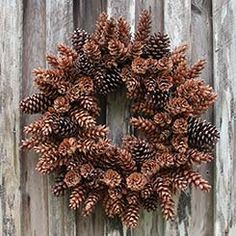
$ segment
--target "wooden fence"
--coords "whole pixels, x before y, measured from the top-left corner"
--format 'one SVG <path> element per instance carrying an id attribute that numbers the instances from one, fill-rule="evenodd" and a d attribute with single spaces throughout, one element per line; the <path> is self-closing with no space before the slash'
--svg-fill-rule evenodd
<path id="1" fill-rule="evenodd" d="M 0 0 L 0 64 L 0 159 L 0 235 L 44 236 L 49 235 L 61 236 L 68 235 L 90 236 L 109 235 L 165 236 L 180 235 L 202 236 L 223 235 L 236 236 L 236 165 L 235 161 L 236 147 L 236 141 L 235 137 L 236 127 L 235 103 L 236 91 L 236 0 L 230 0 L 107 0 Z M 126 17 L 134 30 L 139 14 L 143 8 L 150 9 L 152 13 L 154 31 L 164 31 L 168 33 L 172 41 L 172 45 L 176 46 L 182 42 L 188 42 L 190 46 L 189 58 L 193 61 L 199 58 L 207 58 L 208 64 L 203 74 L 203 78 L 213 86 L 219 94 L 219 98 L 214 108 L 205 116 L 209 119 L 213 120 L 221 133 L 221 139 L 216 148 L 216 159 L 214 163 L 200 168 L 200 172 L 213 184 L 213 192 L 206 194 L 194 189 L 182 194 L 177 197 L 177 206 L 178 218 L 173 222 L 164 222 L 159 212 L 151 213 L 142 212 L 142 216 L 139 227 L 132 231 L 125 229 L 119 222 L 105 219 L 102 209 L 96 209 L 96 214 L 86 219 L 82 218 L 78 213 L 67 208 L 68 196 L 61 198 L 55 198 L 50 191 L 50 179 L 41 176 L 34 169 L 37 158 L 33 153 L 28 154 L 20 152 L 19 147 L 23 125 L 30 122 L 30 118 L 19 113 L 19 100 L 33 91 L 31 71 L 34 67 L 45 66 L 45 53 L 54 49 L 57 42 L 68 40 L 73 28 L 81 27 L 89 31 L 93 31 L 95 21 L 100 12 L 105 10 L 112 16 L 122 15 Z M 112 130 L 112 140 L 119 143 L 122 135 L 129 131 L 127 120 L 128 115 L 127 106 L 121 92 L 110 96 L 104 114 L 104 118 Z"/>

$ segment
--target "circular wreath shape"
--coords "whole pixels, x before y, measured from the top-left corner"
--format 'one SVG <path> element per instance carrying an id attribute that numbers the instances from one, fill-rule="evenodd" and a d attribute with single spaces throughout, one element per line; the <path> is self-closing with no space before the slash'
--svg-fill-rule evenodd
<path id="1" fill-rule="evenodd" d="M 82 29 L 75 30 L 72 36 L 72 47 L 62 44 L 57 45 L 58 55 L 48 55 L 47 59 L 50 69 L 34 69 L 35 83 L 39 91 L 21 101 L 21 110 L 26 113 L 43 113 L 38 119 L 24 128 L 24 133 L 31 136 L 23 141 L 22 148 L 31 149 L 40 154 L 36 169 L 43 174 L 56 173 L 55 183 L 52 187 L 53 193 L 57 196 L 62 195 L 66 190 L 70 192 L 69 206 L 74 209 L 82 206 L 82 215 L 87 216 L 93 212 L 97 203 L 102 201 L 107 217 L 120 217 L 123 223 L 132 229 L 137 226 L 141 207 L 148 211 L 155 210 L 160 206 L 165 219 L 173 219 L 175 215 L 173 195 L 178 191 L 185 191 L 189 185 L 193 185 L 201 190 L 208 192 L 211 187 L 193 167 L 213 160 L 212 150 L 219 137 L 219 133 L 213 124 L 199 118 L 216 100 L 217 94 L 199 76 L 205 65 L 205 60 L 200 60 L 190 67 L 186 57 L 187 45 L 181 45 L 171 52 L 169 36 L 161 33 L 151 34 L 151 17 L 149 11 L 145 10 L 141 14 L 135 35 L 131 38 L 130 27 L 124 18 L 120 16 L 117 20 L 108 17 L 107 13 L 101 13 L 97 21 L 95 31 L 90 35 Z M 124 89 L 131 104 L 131 114 L 130 123 L 138 132 L 124 137 L 120 146 L 113 143 L 109 138 L 108 126 L 98 123 L 97 119 L 100 113 L 100 98 L 120 89 Z"/>

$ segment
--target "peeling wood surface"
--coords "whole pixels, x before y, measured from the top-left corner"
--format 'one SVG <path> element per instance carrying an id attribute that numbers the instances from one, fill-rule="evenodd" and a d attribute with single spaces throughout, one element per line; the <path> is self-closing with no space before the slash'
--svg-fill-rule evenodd
<path id="1" fill-rule="evenodd" d="M 236 21 L 236 0 L 230 0 L 136 0 L 23 0 L 1 0 L 0 5 L 0 32 L 4 32 L 0 37 L 0 90 L 0 188 L 0 235 L 19 235 L 26 236 L 30 235 L 83 236 L 126 236 L 219 236 L 223 235 L 230 236 L 236 235 L 236 165 L 234 159 L 236 155 L 236 142 L 235 138 L 236 124 L 236 104 L 235 100 L 236 92 Z M 34 118 L 19 114 L 19 100 L 34 91 L 31 72 L 33 68 L 46 65 L 45 56 L 46 52 L 55 52 L 56 43 L 62 41 L 67 42 L 74 27 L 84 28 L 89 32 L 93 32 L 95 22 L 100 12 L 104 10 L 111 16 L 115 17 L 122 15 L 128 19 L 134 32 L 139 15 L 143 8 L 152 11 L 153 32 L 163 31 L 169 34 L 172 42 L 173 48 L 184 42 L 190 43 L 189 58 L 193 64 L 198 58 L 204 58 L 209 62 L 201 77 L 213 85 L 219 94 L 219 98 L 214 108 L 205 115 L 207 119 L 215 122 L 221 133 L 221 139 L 216 148 L 216 162 L 198 169 L 213 186 L 213 190 L 209 195 L 193 189 L 176 197 L 177 203 L 176 208 L 178 215 L 174 222 L 165 223 L 159 211 L 150 214 L 142 210 L 140 224 L 136 230 L 128 230 L 117 220 L 107 220 L 102 209 L 98 206 L 94 215 L 84 219 L 78 213 L 68 209 L 68 196 L 61 198 L 56 198 L 52 195 L 50 184 L 54 178 L 43 177 L 34 170 L 37 159 L 36 154 L 19 152 L 19 146 L 22 134 L 21 128 Z M 120 145 L 122 136 L 131 131 L 128 124 L 129 114 L 128 110 L 129 105 L 122 91 L 110 95 L 103 109 L 103 114 L 100 119 L 102 123 L 107 123 L 110 127 L 112 140 Z"/>
<path id="2" fill-rule="evenodd" d="M 214 72 L 214 82 L 215 88 L 220 95 L 215 106 L 215 118 L 216 124 L 221 133 L 221 138 L 216 150 L 217 155 L 215 171 L 215 198 L 214 231 L 215 235 L 228 235 L 232 236 L 236 234 L 236 192 L 235 188 L 236 180 L 236 166 L 235 162 L 236 150 L 236 141 L 235 137 L 236 133 L 236 80 L 236 69 L 235 65 L 236 61 L 236 2 L 233 0 L 226 1 L 220 0 L 213 1 L 213 27 Z"/>
<path id="3" fill-rule="evenodd" d="M 11 236 L 16 235 L 20 235 L 21 229 L 21 214 L 20 171 L 20 154 L 18 146 L 20 142 L 20 114 L 19 110 L 20 92 L 21 94 L 20 87 L 22 77 L 22 73 L 21 69 L 22 61 L 23 31 L 23 0 L 2 0 L 0 3 L 0 30 L 1 34 L 0 41 L 0 235 L 7 235 Z"/>

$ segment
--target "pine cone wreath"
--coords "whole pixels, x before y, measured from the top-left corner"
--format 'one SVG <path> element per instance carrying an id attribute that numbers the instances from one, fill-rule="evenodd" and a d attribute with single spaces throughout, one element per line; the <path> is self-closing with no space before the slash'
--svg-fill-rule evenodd
<path id="1" fill-rule="evenodd" d="M 24 113 L 41 113 L 40 117 L 24 129 L 25 134 L 30 136 L 23 141 L 22 148 L 35 150 L 40 156 L 36 168 L 42 174 L 53 174 L 57 176 L 51 191 L 58 197 L 66 191 L 70 191 L 69 207 L 75 209 L 82 207 L 82 216 L 89 216 L 95 209 L 97 203 L 102 202 L 107 216 L 112 218 L 118 215 L 124 224 L 131 228 L 137 227 L 141 208 L 151 211 L 160 206 L 165 219 L 173 219 L 175 215 L 173 195 L 178 191 L 185 191 L 188 186 L 192 185 L 206 192 L 210 190 L 210 186 L 199 173 L 193 170 L 194 166 L 207 163 L 213 160 L 213 148 L 219 138 L 219 133 L 214 125 L 199 118 L 215 101 L 218 94 L 199 77 L 205 65 L 205 60 L 200 60 L 192 66 L 189 65 L 186 54 L 187 46 L 182 45 L 171 52 L 169 36 L 161 33 L 151 34 L 151 14 L 145 10 L 141 14 L 135 35 L 131 37 L 130 26 L 122 16 L 116 20 L 103 13 L 99 16 L 94 33 L 90 34 L 81 29 L 76 29 L 72 35 L 71 42 L 72 47 L 62 44 L 58 45 L 58 55 L 47 55 L 50 69 L 34 69 L 35 84 L 40 91 L 22 100 L 20 107 Z M 121 146 L 114 144 L 108 137 L 109 127 L 99 124 L 97 119 L 101 110 L 98 98 L 124 88 L 127 92 L 127 98 L 131 103 L 131 116 L 130 123 L 138 132 L 133 135 L 124 137 Z"/>

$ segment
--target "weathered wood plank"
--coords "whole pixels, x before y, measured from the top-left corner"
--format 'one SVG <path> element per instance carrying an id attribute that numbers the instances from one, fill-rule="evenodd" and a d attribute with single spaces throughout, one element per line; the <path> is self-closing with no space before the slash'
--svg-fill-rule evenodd
<path id="1" fill-rule="evenodd" d="M 236 2 L 233 0 L 223 1 L 225 0 L 217 0 L 213 2 L 213 37 L 214 69 L 214 83 L 216 91 L 219 93 L 219 97 L 215 107 L 215 117 L 216 125 L 219 129 L 221 133 L 221 138 L 217 146 L 216 153 L 217 154 L 215 172 L 215 199 L 214 203 L 215 215 L 214 235 L 236 235 L 236 192 L 235 188 L 236 180 L 236 166 L 235 162 L 236 150 L 236 141 L 235 137 L 236 131 L 236 101 L 235 103 L 236 95 L 236 69 L 235 65 L 236 61 Z"/>
<path id="2" fill-rule="evenodd" d="M 111 131 L 111 138 L 113 142 L 117 144 L 121 144 L 122 137 L 129 132 L 129 124 L 128 126 L 129 119 L 129 115 L 128 108 L 129 104 L 124 91 L 120 90 L 108 96 L 107 103 L 107 123 Z M 135 1 L 129 0 L 109 0 L 108 2 L 107 9 L 108 15 L 116 18 L 117 17 L 121 16 L 125 17 L 130 24 L 131 28 L 131 32 L 134 32 L 135 24 Z M 105 235 L 113 236 L 118 235 L 130 235 L 131 231 L 122 226 L 120 220 L 115 220 L 107 219 L 105 227 Z"/>
<path id="3" fill-rule="evenodd" d="M 22 173 L 21 171 L 22 210 L 22 218 L 23 222 L 22 227 L 22 235 L 39 235 L 43 232 L 47 235 L 48 226 L 47 213 L 48 215 L 47 208 L 48 204 L 47 199 L 47 178 L 39 174 L 35 169 L 38 158 L 38 156 L 32 153 L 22 152 L 21 159 Z M 26 0 L 24 3 L 24 38 L 23 63 L 22 97 L 29 96 L 36 89 L 33 87 L 32 70 L 36 67 L 45 66 L 45 50 L 46 44 L 45 35 L 46 37 L 45 18 L 46 8 L 45 1 L 41 0 Z M 30 123 L 35 118 L 28 115 L 23 115 L 21 119 L 22 127 Z"/>
<path id="4" fill-rule="evenodd" d="M 191 49 L 190 40 L 190 35 L 191 13 L 191 1 L 187 0 L 178 0 L 174 2 L 170 0 L 164 0 L 164 31 L 170 36 L 172 48 L 174 48 L 180 44 L 187 41 Z M 168 236 L 181 235 L 189 235 L 189 227 L 191 223 L 191 190 L 182 193 L 176 197 L 176 206 L 177 216 L 175 222 L 166 222 L 164 235 Z"/>
<path id="5" fill-rule="evenodd" d="M 74 1 L 74 26 L 85 29 L 86 31 L 90 33 L 94 31 L 97 18 L 101 12 L 106 10 L 106 0 L 99 0 L 85 1 L 81 0 L 79 1 Z M 95 213 L 87 218 L 82 217 L 79 211 L 77 213 L 76 224 L 77 222 L 77 236 L 85 236 L 89 235 L 94 236 L 92 235 L 100 236 L 104 235 L 104 228 L 105 218 L 104 211 L 100 205 L 96 207 Z M 105 123 L 105 101 L 101 101 L 102 103 L 102 113 L 99 119 L 100 123 Z"/>
<path id="6" fill-rule="evenodd" d="M 212 66 L 213 61 L 212 54 L 212 32 L 211 9 L 211 1 L 203 0 L 192 0 L 191 23 L 191 60 L 193 64 L 200 58 L 207 59 L 207 64 L 202 74 L 202 78 L 209 84 L 212 84 Z M 191 206 L 191 214 L 192 216 L 191 223 L 189 226 L 189 235 L 196 235 L 209 236 L 213 235 L 213 190 L 209 193 L 205 193 L 196 188 L 192 189 Z M 196 168 L 213 186 L 213 167 L 214 163 L 209 164 Z M 211 108 L 203 118 L 212 121 L 213 115 L 212 109 Z"/>
<path id="7" fill-rule="evenodd" d="M 1 31 L 0 43 L 0 106 L 0 185 L 0 235 L 21 235 L 21 215 L 20 211 L 21 207 L 20 178 L 20 157 L 19 153 L 20 133 L 20 116 L 19 105 L 21 89 L 22 69 L 21 71 L 22 61 L 23 33 L 23 0 L 5 0 L 0 2 L 0 33 Z"/>
<path id="8" fill-rule="evenodd" d="M 144 210 L 142 210 L 140 219 L 140 223 L 137 228 L 137 229 L 134 230 L 134 235 L 137 236 L 148 236 L 150 235 L 161 236 L 163 235 L 164 225 L 163 218 L 160 210 L 156 210 L 155 212 L 148 212 Z M 152 32 L 154 33 L 163 31 L 163 8 L 164 2 L 161 0 L 157 1 L 153 0 L 146 1 L 142 0 L 137 2 L 135 7 L 136 7 L 135 15 L 136 19 L 136 26 L 140 15 L 140 14 L 144 8 L 150 11 L 152 16 Z"/>
<path id="9" fill-rule="evenodd" d="M 66 1 L 56 0 L 46 0 L 46 46 L 47 52 L 53 52 L 58 42 L 68 42 L 70 36 L 73 29 L 73 1 L 71 0 Z M 51 192 L 51 186 L 53 178 L 50 178 L 48 188 L 48 217 L 49 231 L 49 235 L 54 235 L 58 236 L 63 235 L 76 235 L 76 228 L 75 211 L 68 209 L 68 195 L 63 198 L 55 198 Z"/>

